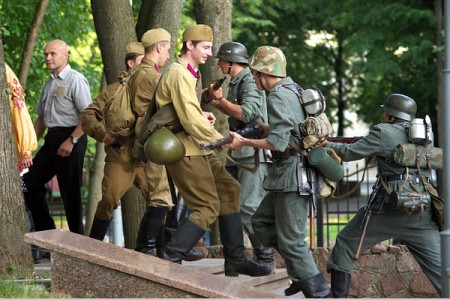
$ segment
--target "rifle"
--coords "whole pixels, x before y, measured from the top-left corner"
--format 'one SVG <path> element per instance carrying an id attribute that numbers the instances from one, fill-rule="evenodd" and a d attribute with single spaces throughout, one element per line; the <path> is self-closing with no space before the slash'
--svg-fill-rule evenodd
<path id="1" fill-rule="evenodd" d="M 201 98 L 201 102 L 205 103 L 209 103 L 213 100 L 210 96 L 209 91 L 209 89 L 205 89 L 202 93 Z M 227 76 L 224 76 L 224 77 L 215 81 L 213 86 L 213 90 L 218 90 L 222 85 L 227 78 Z"/>
<path id="2" fill-rule="evenodd" d="M 308 167 L 307 170 L 307 174 L 308 182 L 310 183 L 310 187 L 311 199 L 309 204 L 310 232 L 310 249 L 314 251 L 315 245 L 315 218 L 316 206 L 318 191 L 317 176 L 317 172 L 315 168 Z"/>
<path id="3" fill-rule="evenodd" d="M 356 252 L 355 251 L 354 260 L 358 259 L 362 246 L 366 233 L 368 224 L 370 220 L 372 213 L 375 211 L 380 212 L 384 203 L 384 197 L 377 197 L 379 192 L 383 188 L 381 184 L 381 176 L 378 176 L 377 180 L 375 184 L 372 188 L 373 190 L 370 198 L 365 208 L 365 214 L 363 219 L 361 233 Z"/>
<path id="4" fill-rule="evenodd" d="M 362 136 L 349 137 L 337 136 L 335 137 L 327 137 L 327 141 L 332 142 L 350 144 L 352 144 L 356 142 L 362 138 Z"/>
<path id="5" fill-rule="evenodd" d="M 261 122 L 253 122 L 246 127 L 240 130 L 238 130 L 235 132 L 244 137 L 248 138 L 257 139 L 261 139 L 267 137 L 269 130 L 269 125 L 265 123 Z M 231 135 L 228 135 L 211 143 L 206 145 L 202 144 L 200 146 L 200 150 L 209 149 L 216 149 L 226 144 L 231 143 L 233 139 Z"/>

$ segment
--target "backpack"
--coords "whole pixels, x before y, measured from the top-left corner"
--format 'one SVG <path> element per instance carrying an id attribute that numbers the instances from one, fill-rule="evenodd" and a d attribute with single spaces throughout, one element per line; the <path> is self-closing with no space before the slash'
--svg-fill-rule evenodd
<path id="1" fill-rule="evenodd" d="M 118 77 L 120 85 L 108 99 L 103 111 L 105 127 L 108 133 L 115 137 L 119 136 L 126 137 L 133 134 L 136 121 L 136 116 L 132 109 L 131 98 L 131 88 L 129 82 L 131 75 L 126 72 L 121 72 Z M 137 76 L 136 84 L 140 81 L 145 74 L 145 72 L 140 72 Z"/>

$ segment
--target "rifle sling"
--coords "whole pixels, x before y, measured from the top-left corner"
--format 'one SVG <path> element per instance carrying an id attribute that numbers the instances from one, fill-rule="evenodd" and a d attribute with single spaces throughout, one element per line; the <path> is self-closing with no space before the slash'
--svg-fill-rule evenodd
<path id="1" fill-rule="evenodd" d="M 254 156 L 255 166 L 252 168 L 249 167 L 239 163 L 233 159 L 223 147 L 218 148 L 220 149 L 215 149 L 221 154 L 228 160 L 247 171 L 254 173 L 256 172 L 260 164 L 259 152 L 257 148 L 254 148 L 255 150 Z"/>

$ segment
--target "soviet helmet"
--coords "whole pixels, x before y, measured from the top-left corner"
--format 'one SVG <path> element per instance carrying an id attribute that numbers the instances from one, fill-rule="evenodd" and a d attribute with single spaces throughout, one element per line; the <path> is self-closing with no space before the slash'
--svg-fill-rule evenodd
<path id="1" fill-rule="evenodd" d="M 415 101 L 411 98 L 407 96 L 400 94 L 392 94 L 388 96 L 386 102 L 382 105 L 380 105 L 386 113 L 395 117 L 403 120 L 410 121 L 415 118 L 417 110 L 417 106 Z"/>
<path id="2" fill-rule="evenodd" d="M 255 52 L 252 56 L 249 61 L 250 68 L 256 71 L 274 76 L 283 78 L 287 76 L 286 73 L 286 59 L 282 51 L 278 48 L 270 46 L 262 46 L 257 48 Z"/>
<path id="3" fill-rule="evenodd" d="M 246 48 L 243 44 L 236 42 L 228 42 L 221 45 L 216 56 L 217 58 L 221 58 L 226 61 L 229 62 L 233 62 L 245 64 L 248 64 L 248 53 Z"/>
<path id="4" fill-rule="evenodd" d="M 152 133 L 145 143 L 144 146 L 144 152 L 148 160 L 156 164 L 160 165 L 164 165 L 173 163 L 182 159 L 185 155 L 186 151 L 184 146 L 170 129 L 164 127 L 159 129 Z"/>

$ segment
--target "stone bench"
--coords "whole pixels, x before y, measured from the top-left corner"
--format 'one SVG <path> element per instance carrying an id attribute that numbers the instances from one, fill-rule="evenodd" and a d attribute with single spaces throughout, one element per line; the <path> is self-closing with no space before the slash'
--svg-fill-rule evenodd
<path id="1" fill-rule="evenodd" d="M 52 291 L 55 292 L 68 294 L 72 297 L 81 298 L 89 297 L 96 298 L 219 298 L 273 298 L 278 296 L 272 293 L 261 291 L 251 286 L 241 284 L 232 278 L 218 276 L 199 270 L 190 268 L 131 250 L 62 230 L 56 229 L 25 234 L 25 242 L 51 250 Z"/>

